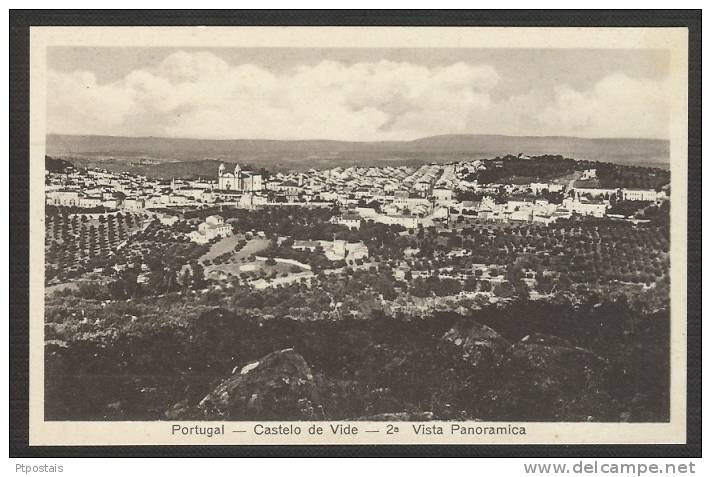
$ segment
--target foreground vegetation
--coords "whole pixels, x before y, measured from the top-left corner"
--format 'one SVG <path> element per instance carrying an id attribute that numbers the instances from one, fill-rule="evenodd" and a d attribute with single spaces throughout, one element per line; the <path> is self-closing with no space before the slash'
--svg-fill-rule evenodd
<path id="1" fill-rule="evenodd" d="M 607 301 L 593 295 L 566 294 L 545 302 L 516 301 L 502 307 L 491 307 L 462 316 L 452 312 L 438 313 L 426 320 L 373 316 L 365 319 L 309 320 L 258 317 L 213 306 L 211 298 L 204 294 L 140 301 L 105 303 L 69 297 L 51 300 L 47 308 L 46 387 L 47 419 L 166 419 L 175 406 L 193 407 L 231 372 L 278 349 L 293 348 L 311 367 L 327 419 L 355 419 L 383 413 L 430 413 L 433 418 L 503 419 L 532 420 L 662 421 L 668 419 L 668 383 L 669 377 L 668 310 L 644 315 L 621 295 Z M 504 343 L 513 343 L 538 332 L 557 345 L 548 347 L 543 377 L 531 382 L 518 375 L 522 368 L 505 364 L 505 353 L 474 363 L 464 358 L 462 350 L 442 338 L 455 326 L 472 322 L 487 325 L 499 333 Z M 604 365 L 604 371 L 570 371 L 580 363 L 576 354 L 565 359 L 565 353 L 578 353 L 582 347 Z M 568 342 L 560 347 L 555 340 Z M 260 415 L 264 418 L 289 417 Z"/>

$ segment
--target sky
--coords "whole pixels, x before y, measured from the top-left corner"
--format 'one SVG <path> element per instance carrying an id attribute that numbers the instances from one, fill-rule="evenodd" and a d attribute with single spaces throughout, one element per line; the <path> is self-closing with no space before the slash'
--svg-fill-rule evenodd
<path id="1" fill-rule="evenodd" d="M 669 139 L 669 58 L 666 50 L 519 49 L 353 48 L 328 49 L 322 48 L 130 48 L 52 47 L 48 50 L 47 123 L 49 133 L 90 135 L 149 136 L 218 139 L 324 139 L 357 141 L 406 140 L 441 134 L 497 134 L 525 136 L 631 137 Z"/>

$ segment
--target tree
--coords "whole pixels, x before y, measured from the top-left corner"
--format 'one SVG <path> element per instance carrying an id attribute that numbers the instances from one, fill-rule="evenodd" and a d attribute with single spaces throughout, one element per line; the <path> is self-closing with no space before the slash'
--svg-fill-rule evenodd
<path id="1" fill-rule="evenodd" d="M 205 279 L 203 266 L 196 260 L 195 260 L 190 263 L 191 274 L 192 276 L 192 288 L 196 290 L 205 288 L 207 283 Z"/>
<path id="2" fill-rule="evenodd" d="M 528 286 L 524 280 L 522 279 L 513 282 L 514 290 L 515 288 L 515 293 L 519 298 L 524 299 L 528 299 L 530 294 Z"/>
<path id="3" fill-rule="evenodd" d="M 477 290 L 478 283 L 476 279 L 472 277 L 469 277 L 465 280 L 463 288 L 466 292 L 467 291 L 473 292 Z"/>
<path id="4" fill-rule="evenodd" d="M 504 281 L 497 284 L 494 288 L 494 294 L 501 298 L 509 298 L 515 295 L 515 291 L 514 287 L 509 281 Z"/>
<path id="5" fill-rule="evenodd" d="M 446 278 L 447 279 L 441 279 L 434 283 L 434 291 L 436 295 L 441 296 L 449 296 L 458 294 L 462 290 L 462 286 L 458 280 Z"/>
<path id="6" fill-rule="evenodd" d="M 568 276 L 566 275 L 568 274 L 561 273 L 556 284 L 556 291 L 564 291 L 570 289 L 572 282 Z"/>

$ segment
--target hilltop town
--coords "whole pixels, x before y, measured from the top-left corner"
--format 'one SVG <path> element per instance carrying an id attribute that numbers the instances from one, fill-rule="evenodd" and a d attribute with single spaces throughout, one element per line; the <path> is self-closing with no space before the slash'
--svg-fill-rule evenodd
<path id="1" fill-rule="evenodd" d="M 46 203 L 52 212 L 48 219 L 48 257 L 53 258 L 63 246 L 77 245 L 69 236 L 53 241 L 63 223 L 72 223 L 69 234 L 86 246 L 73 251 L 75 260 L 61 265 L 63 274 L 101 269 L 100 258 L 114 261 L 144 234 L 171 233 L 177 244 L 188 241 L 205 248 L 204 255 L 191 257 L 207 268 L 204 279 L 226 280 L 242 276 L 244 283 L 257 288 L 281 286 L 311 280 L 317 272 L 311 262 L 325 258 L 315 268 L 331 271 L 383 264 L 369 234 L 359 232 L 379 224 L 396 238 L 397 253 L 388 262 L 396 279 L 431 278 L 433 274 L 458 282 L 460 294 L 471 276 L 483 277 L 499 285 L 511 282 L 500 279 L 512 264 L 491 260 L 460 267 L 460 263 L 481 254 L 470 237 L 473 232 L 496 243 L 515 230 L 539 234 L 566 228 L 566 224 L 593 223 L 596 235 L 602 230 L 632 226 L 645 231 L 656 211 L 669 205 L 668 173 L 661 170 L 581 162 L 548 156 L 531 158 L 522 154 L 502 158 L 410 167 L 352 167 L 268 175 L 221 165 L 213 178 L 155 180 L 138 175 L 75 168 L 65 163 L 63 169 L 46 171 Z M 321 236 L 290 236 L 287 229 L 272 223 L 246 229 L 239 226 L 240 217 L 257 216 L 273 208 L 293 214 L 319 215 L 317 221 L 337 225 Z M 433 267 L 421 244 L 424 237 L 446 238 L 445 251 L 431 256 L 445 266 Z M 539 264 L 537 273 L 529 262 L 525 275 L 533 292 L 546 274 L 557 275 Z M 528 255 L 551 258 L 550 251 L 529 246 Z M 129 259 L 113 265 L 115 273 L 139 264 Z M 534 169 L 537 175 L 528 181 L 524 171 Z M 481 292 L 482 284 L 468 286 Z M 116 223 L 131 220 L 127 228 Z M 266 273 L 275 262 L 282 265 Z M 511 257 L 525 262 L 525 255 Z M 148 281 L 144 273 L 138 280 Z"/>
<path id="2" fill-rule="evenodd" d="M 592 167 L 581 170 L 559 158 L 545 156 L 533 159 L 535 163 L 560 163 L 560 176 L 548 181 L 482 181 L 479 177 L 532 159 L 525 155 L 500 159 L 425 165 L 418 167 L 340 167 L 264 177 L 260 174 L 243 170 L 237 164 L 231 172 L 222 163 L 213 178 L 190 180 L 157 180 L 127 173 L 113 173 L 96 169 L 63 171 L 59 173 L 47 172 L 46 204 L 90 209 L 99 207 L 137 211 L 182 207 L 201 207 L 215 205 L 244 208 L 277 205 L 344 207 L 366 220 L 412 228 L 432 226 L 434 221 L 465 210 L 498 221 L 525 221 L 547 223 L 576 214 L 603 217 L 608 215 L 612 200 L 654 202 L 668 199 L 668 173 L 657 169 L 604 165 L 606 169 L 628 170 L 651 179 L 644 188 L 627 185 L 624 179 L 615 184 L 610 180 L 602 187 L 594 163 L 589 163 Z M 493 201 L 503 192 L 511 199 L 504 201 Z M 480 197 L 479 201 L 460 199 L 473 194 Z M 560 201 L 549 198 L 560 193 Z M 362 207 L 375 202 L 378 207 Z"/>
<path id="3" fill-rule="evenodd" d="M 212 177 L 155 179 L 135 174 L 82 167 L 48 157 L 45 178 L 45 338 L 47 349 L 47 394 L 53 398 L 45 413 L 50 419 L 277 418 L 359 418 L 384 413 L 392 419 L 469 418 L 587 420 L 662 420 L 668 411 L 664 383 L 643 379 L 649 362 L 657 363 L 662 376 L 668 364 L 669 278 L 669 171 L 547 156 L 520 155 L 416 166 L 354 167 L 278 172 L 221 164 Z M 244 366 L 260 382 L 307 382 L 310 391 L 244 385 L 248 396 L 279 394 L 294 407 L 238 407 L 210 415 L 218 384 Z M 611 375 L 626 383 L 625 387 L 609 387 Z"/>

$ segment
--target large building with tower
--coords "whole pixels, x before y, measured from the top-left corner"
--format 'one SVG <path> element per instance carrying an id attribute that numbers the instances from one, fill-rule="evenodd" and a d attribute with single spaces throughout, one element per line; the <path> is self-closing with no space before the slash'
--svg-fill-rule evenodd
<path id="1" fill-rule="evenodd" d="M 218 189 L 223 190 L 237 191 L 244 192 L 261 191 L 263 188 L 262 176 L 249 171 L 242 171 L 239 165 L 235 165 L 234 173 L 227 171 L 224 164 L 220 164 L 218 171 Z"/>

